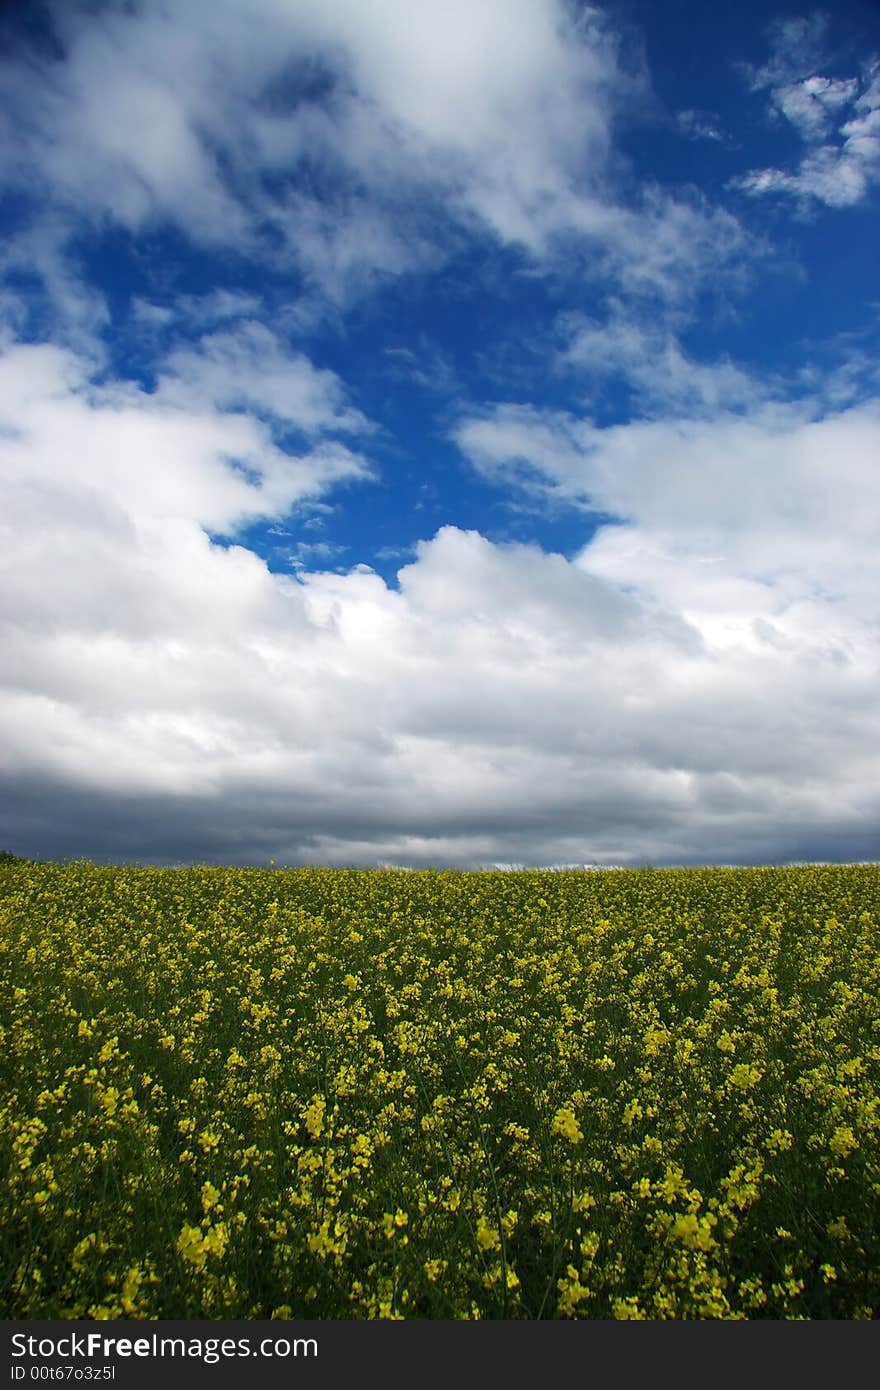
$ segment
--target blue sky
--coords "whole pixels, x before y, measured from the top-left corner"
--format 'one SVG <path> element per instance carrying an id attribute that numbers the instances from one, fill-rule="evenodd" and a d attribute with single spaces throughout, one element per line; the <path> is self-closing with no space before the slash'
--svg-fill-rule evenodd
<path id="1" fill-rule="evenodd" d="M 22 854 L 163 862 L 489 864 L 770 862 L 878 858 L 880 411 L 878 213 L 880 202 L 880 11 L 865 0 L 827 7 L 630 0 L 598 6 L 555 0 L 375 0 L 68 3 L 0 10 L 0 474 L 3 488 L 2 843 Z"/>

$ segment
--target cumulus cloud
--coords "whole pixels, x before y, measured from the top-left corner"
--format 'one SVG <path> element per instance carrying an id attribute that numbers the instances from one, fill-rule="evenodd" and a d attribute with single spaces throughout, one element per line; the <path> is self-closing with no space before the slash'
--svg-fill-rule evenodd
<path id="1" fill-rule="evenodd" d="M 686 701 L 695 730 L 705 720 L 715 728 L 710 709 L 698 710 L 702 698 L 720 701 L 743 743 L 721 738 L 729 772 L 741 766 L 749 738 L 730 702 L 755 680 L 770 708 L 784 689 L 790 706 L 805 709 L 818 689 L 837 689 L 853 741 L 851 768 L 864 753 L 869 695 L 880 665 L 877 595 L 880 576 L 873 536 L 880 501 L 875 463 L 880 449 L 880 406 L 874 401 L 815 419 L 808 403 L 796 406 L 767 403 L 747 413 L 644 421 L 602 429 L 571 415 L 510 406 L 464 421 L 456 433 L 460 447 L 484 474 L 593 512 L 602 523 L 575 562 L 585 572 L 686 623 L 702 645 L 704 660 L 690 666 L 696 683 Z M 796 761 L 800 737 L 795 722 L 785 745 Z M 711 675 L 723 671 L 729 683 L 722 698 Z M 810 718 L 816 737 L 822 720 L 817 707 Z M 769 756 L 759 737 L 757 758 Z M 664 717 L 676 723 L 671 706 Z"/>
<path id="2" fill-rule="evenodd" d="M 808 858 L 846 832 L 851 855 L 878 827 L 877 703 L 876 408 L 851 409 L 824 421 L 774 407 L 747 419 L 657 421 L 600 432 L 570 416 L 509 408 L 461 427 L 460 444 L 481 467 L 498 471 L 519 459 L 584 507 L 600 505 L 617 514 L 573 559 L 446 525 L 418 548 L 393 589 L 366 567 L 278 576 L 244 547 L 212 545 L 205 528 L 232 527 L 243 517 L 280 512 L 321 483 L 321 459 L 284 460 L 254 419 L 227 412 L 190 413 L 132 388 L 95 388 L 72 355 L 45 346 L 15 349 L 4 359 L 1 458 L 11 502 L 3 533 L 5 793 L 0 830 L 6 844 L 49 852 L 178 861 L 182 825 L 193 856 L 230 861 L 464 863 Z M 248 455 L 259 478 L 229 466 L 230 451 Z M 359 475 L 354 456 L 339 453 L 336 468 Z"/>
<path id="3" fill-rule="evenodd" d="M 833 653 L 802 614 L 802 626 L 724 568 L 712 588 L 714 603 L 752 622 L 755 632 L 724 641 L 681 612 L 688 595 L 676 594 L 662 557 L 653 569 L 637 531 L 627 537 L 644 554 L 622 583 L 602 539 L 575 561 L 445 526 L 401 571 L 397 591 L 366 570 L 278 577 L 246 550 L 213 547 L 197 529 L 179 524 L 133 535 L 83 512 L 55 525 L 51 584 L 28 588 L 44 602 L 7 613 L 3 721 L 10 734 L 2 831 L 8 841 L 65 853 L 92 852 L 97 842 L 107 856 L 179 860 L 181 837 L 202 858 L 344 863 L 627 862 L 809 855 L 820 834 L 847 826 L 857 845 L 877 823 L 877 765 L 864 749 L 877 746 L 876 673 L 847 651 L 848 625 L 836 624 Z M 44 573 L 49 557 L 11 536 L 16 572 Z"/>
<path id="4" fill-rule="evenodd" d="M 880 406 L 876 400 L 816 418 L 815 402 L 768 403 L 746 412 L 646 420 L 602 428 L 571 414 L 510 405 L 461 421 L 455 440 L 474 465 L 489 476 L 557 496 L 581 508 L 615 516 L 625 523 L 600 532 L 584 553 L 592 566 L 601 554 L 622 582 L 624 555 L 633 567 L 629 583 L 639 587 L 639 566 L 646 566 L 646 586 L 678 604 L 712 603 L 714 573 L 720 576 L 720 602 L 730 578 L 747 579 L 756 596 L 764 591 L 761 615 L 790 600 L 824 592 L 829 599 L 826 627 L 855 614 L 870 620 L 878 568 L 871 537 L 880 500 L 875 462 L 880 444 Z M 664 580 L 662 555 L 672 554 L 673 566 Z M 833 602 L 845 593 L 844 606 Z"/>
<path id="5" fill-rule="evenodd" d="M 304 401 L 302 427 L 311 435 L 354 423 L 340 407 L 341 389 L 333 377 L 295 358 L 287 397 L 282 393 L 288 382 L 249 385 L 243 380 L 235 393 L 209 351 L 201 378 L 193 353 L 177 365 L 192 369 L 151 394 L 128 382 L 94 383 L 88 365 L 66 349 L 42 344 L 13 346 L 0 359 L 0 457 L 11 506 L 25 509 L 13 522 L 40 535 L 40 507 L 47 506 L 57 517 L 68 504 L 79 513 L 140 523 L 176 521 L 227 535 L 253 519 L 282 516 L 302 499 L 318 496 L 333 482 L 369 477 L 367 461 L 334 439 L 319 439 L 305 454 L 290 454 L 275 444 L 270 428 L 254 415 L 230 408 L 242 398 L 263 403 L 275 385 L 282 397 L 275 409 L 291 411 L 291 398 Z"/>
<path id="6" fill-rule="evenodd" d="M 806 205 L 813 199 L 834 208 L 860 204 L 880 180 L 880 66 L 876 57 L 867 63 L 859 77 L 829 77 L 817 71 L 823 65 L 822 46 L 828 21 L 818 15 L 811 20 L 791 20 L 776 26 L 773 32 L 772 57 L 763 68 L 746 70 L 751 90 L 768 94 L 770 115 L 788 122 L 806 147 L 794 171 L 774 167 L 752 170 L 736 182 L 748 195 L 790 194 Z"/>

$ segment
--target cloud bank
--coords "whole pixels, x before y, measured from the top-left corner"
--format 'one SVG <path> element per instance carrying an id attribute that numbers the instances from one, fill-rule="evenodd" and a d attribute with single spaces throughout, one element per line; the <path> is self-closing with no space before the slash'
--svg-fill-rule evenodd
<path id="1" fill-rule="evenodd" d="M 275 575 L 247 548 L 214 544 L 205 535 L 260 510 L 281 514 L 329 468 L 358 470 L 346 451 L 280 463 L 272 444 L 239 415 L 176 416 L 176 407 L 132 394 L 88 397 L 70 359 L 43 348 L 7 358 L 1 457 L 8 477 L 25 456 L 6 521 L 3 725 L 6 730 L 4 839 L 51 829 L 56 850 L 76 854 L 100 844 L 105 857 L 179 857 L 180 827 L 197 821 L 200 854 L 226 860 L 351 863 L 628 862 L 811 858 L 824 842 L 854 844 L 868 855 L 877 824 L 880 723 L 876 701 L 879 571 L 874 544 L 880 411 L 863 407 L 815 422 L 772 410 L 753 419 L 655 423 L 597 432 L 582 423 L 510 408 L 460 426 L 459 441 L 480 469 L 520 471 L 622 519 L 602 528 L 574 560 L 447 526 L 422 544 L 394 590 L 370 570 Z M 263 472 L 251 480 L 226 461 L 232 446 Z"/>

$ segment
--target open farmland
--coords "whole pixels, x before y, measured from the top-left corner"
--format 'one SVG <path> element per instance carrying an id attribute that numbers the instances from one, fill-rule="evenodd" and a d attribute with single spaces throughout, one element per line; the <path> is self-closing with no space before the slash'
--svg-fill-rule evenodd
<path id="1" fill-rule="evenodd" d="M 19 863 L 0 866 L 2 1313 L 7 1318 L 205 1317 L 430 1318 L 872 1318 L 880 1311 L 880 867 L 482 873 L 331 870 L 149 869 Z"/>

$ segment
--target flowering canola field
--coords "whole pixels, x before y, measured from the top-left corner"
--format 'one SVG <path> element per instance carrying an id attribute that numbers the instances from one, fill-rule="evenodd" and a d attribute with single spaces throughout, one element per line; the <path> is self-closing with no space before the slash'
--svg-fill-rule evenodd
<path id="1" fill-rule="evenodd" d="M 880 1315 L 880 866 L 584 872 L 448 872 L 111 868 L 23 863 L 0 866 L 0 1306 L 4 1318 L 872 1318 Z"/>

